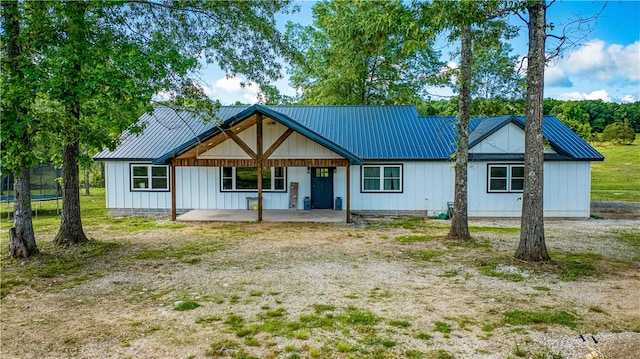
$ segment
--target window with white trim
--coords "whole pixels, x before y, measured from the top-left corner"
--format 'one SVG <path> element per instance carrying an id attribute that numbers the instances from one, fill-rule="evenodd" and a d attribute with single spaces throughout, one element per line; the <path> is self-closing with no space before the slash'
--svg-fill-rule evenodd
<path id="1" fill-rule="evenodd" d="M 258 191 L 257 168 L 253 167 L 223 167 L 221 170 L 221 177 L 222 191 Z M 262 172 L 262 187 L 264 191 L 282 192 L 286 191 L 285 182 L 286 184 L 286 171 L 284 167 L 263 167 Z"/>
<path id="2" fill-rule="evenodd" d="M 361 192 L 402 192 L 402 165 L 362 165 L 362 173 Z"/>
<path id="3" fill-rule="evenodd" d="M 524 174 L 524 165 L 520 164 L 488 164 L 488 192 L 498 192 L 502 193 L 507 192 L 523 192 Z"/>
<path id="4" fill-rule="evenodd" d="M 130 187 L 131 191 L 169 191 L 169 166 L 163 165 L 141 164 L 130 164 L 130 172 L 131 176 L 130 183 Z"/>

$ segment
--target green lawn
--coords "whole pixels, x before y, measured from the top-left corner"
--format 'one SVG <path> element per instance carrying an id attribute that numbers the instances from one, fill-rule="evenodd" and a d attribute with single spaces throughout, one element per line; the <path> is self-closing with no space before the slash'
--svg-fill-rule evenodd
<path id="1" fill-rule="evenodd" d="M 609 200 L 640 202 L 640 140 L 637 135 L 635 143 L 628 145 L 613 145 L 607 144 L 594 146 L 599 152 L 605 156 L 605 160 L 601 162 L 592 162 L 592 172 L 591 199 L 596 201 Z"/>
<path id="2" fill-rule="evenodd" d="M 119 218 L 108 216 L 105 206 L 105 188 L 91 188 L 91 196 L 80 195 L 83 227 L 88 228 L 97 226 L 107 231 L 111 230 L 120 231 L 134 231 L 161 228 L 178 228 L 185 225 L 166 220 L 158 221 L 157 219 L 149 217 L 141 217 Z M 50 201 L 32 202 L 34 230 L 38 234 L 54 232 L 59 228 L 60 222 L 60 217 L 56 209 L 56 200 Z M 0 230 L 6 230 L 13 226 L 13 203 L 8 204 L 4 202 L 0 204 Z M 58 200 L 58 206 L 61 211 L 62 200 Z M 36 205 L 38 209 L 36 218 Z"/>

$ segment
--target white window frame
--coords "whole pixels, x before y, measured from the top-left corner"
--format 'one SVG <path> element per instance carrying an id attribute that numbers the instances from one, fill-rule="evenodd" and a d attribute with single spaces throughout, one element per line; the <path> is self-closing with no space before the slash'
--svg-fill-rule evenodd
<path id="1" fill-rule="evenodd" d="M 252 189 L 245 188 L 239 189 L 236 188 L 236 171 L 237 167 L 220 167 L 220 192 L 256 192 L 258 188 Z M 270 189 L 264 189 L 263 187 L 263 192 L 287 192 L 287 167 L 270 167 L 271 174 L 270 177 Z M 232 189 L 224 189 L 224 182 L 225 178 L 231 180 L 232 185 Z M 232 177 L 225 177 L 224 174 L 225 168 L 231 168 L 232 172 Z M 281 180 L 284 188 L 278 189 L 274 189 L 277 180 Z M 276 168 L 282 168 L 282 176 L 276 177 Z"/>
<path id="2" fill-rule="evenodd" d="M 520 177 L 521 176 L 513 177 L 513 168 L 522 168 L 524 171 L 524 164 L 518 163 L 517 164 L 501 163 L 500 164 L 496 163 L 497 164 L 487 164 L 487 193 L 522 193 L 524 189 L 513 189 L 513 180 L 516 179 L 524 181 L 524 176 Z M 506 188 L 497 190 L 491 188 L 491 183 L 495 178 L 495 180 L 504 179 L 506 182 Z M 493 168 L 506 168 L 506 177 L 492 177 L 492 172 L 491 174 Z"/>
<path id="3" fill-rule="evenodd" d="M 158 165 L 139 163 L 130 163 L 130 191 L 135 192 L 166 192 L 170 191 L 170 167 L 167 165 Z M 153 186 L 153 178 L 164 178 L 166 181 L 166 187 L 157 188 Z M 153 176 L 153 168 L 164 168 L 166 172 L 166 176 Z M 147 174 L 143 176 L 141 175 L 135 175 L 134 167 L 142 167 L 146 168 Z M 146 183 L 144 187 L 135 186 L 136 179 L 146 179 Z"/>
<path id="4" fill-rule="evenodd" d="M 403 164 L 368 164 L 361 166 L 361 193 L 403 193 Z M 378 187 L 377 189 L 365 189 L 365 179 L 373 179 L 371 178 L 365 178 L 365 168 L 379 168 Z M 384 189 L 384 184 L 386 179 L 394 180 L 398 180 L 399 184 L 399 188 L 397 189 L 388 190 Z M 385 168 L 399 168 L 399 177 L 385 177 Z"/>

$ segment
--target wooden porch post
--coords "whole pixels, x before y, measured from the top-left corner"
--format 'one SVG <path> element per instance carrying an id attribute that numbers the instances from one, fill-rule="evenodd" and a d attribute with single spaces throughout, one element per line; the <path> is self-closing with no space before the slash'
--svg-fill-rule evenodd
<path id="1" fill-rule="evenodd" d="M 346 217 L 346 221 L 347 223 L 351 223 L 350 201 L 350 164 L 348 163 L 346 167 Z"/>
<path id="2" fill-rule="evenodd" d="M 263 155 L 263 132 L 262 123 L 263 118 L 261 113 L 257 113 L 256 125 L 257 129 L 257 171 L 258 193 L 258 222 L 261 222 L 263 219 L 263 201 L 262 197 L 263 183 L 262 179 L 263 163 L 264 162 Z"/>
<path id="3" fill-rule="evenodd" d="M 176 175 L 175 173 L 176 167 L 173 160 L 171 161 L 170 172 L 170 177 L 171 199 L 171 220 L 174 221 L 176 220 L 176 186 Z"/>

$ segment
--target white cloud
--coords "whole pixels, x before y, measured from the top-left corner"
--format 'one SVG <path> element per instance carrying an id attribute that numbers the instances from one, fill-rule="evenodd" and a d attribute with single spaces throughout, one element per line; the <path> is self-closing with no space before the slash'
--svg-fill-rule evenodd
<path id="1" fill-rule="evenodd" d="M 257 96 L 259 92 L 259 87 L 255 84 L 247 84 L 243 87 L 242 85 L 244 81 L 238 77 L 229 77 L 225 76 L 216 80 L 212 86 L 205 86 L 205 93 L 211 98 L 219 100 L 221 103 L 226 105 L 233 104 L 237 101 L 253 104 L 257 102 L 258 100 Z"/>
<path id="2" fill-rule="evenodd" d="M 572 92 L 560 94 L 557 99 L 568 101 L 593 100 L 602 100 L 605 102 L 612 102 L 611 98 L 606 90 L 597 90 L 590 93 Z"/>
<path id="3" fill-rule="evenodd" d="M 640 41 L 636 41 L 636 42 L 625 47 L 618 45 L 612 45 L 608 50 L 608 52 L 616 66 L 620 71 L 622 75 L 636 82 L 640 81 Z"/>
<path id="4" fill-rule="evenodd" d="M 640 101 L 640 97 L 639 96 L 637 100 L 633 95 L 628 94 L 623 97 L 622 96 L 621 102 L 624 103 L 632 103 L 638 101 Z"/>
<path id="5" fill-rule="evenodd" d="M 569 87 L 573 86 L 573 84 L 566 73 L 559 67 L 554 65 L 546 68 L 544 73 L 545 77 L 545 85 L 549 86 L 558 87 Z"/>
<path id="6" fill-rule="evenodd" d="M 593 40 L 574 51 L 569 55 L 566 61 L 569 66 L 567 70 L 574 73 L 578 73 L 600 69 L 606 66 L 608 58 L 606 58 L 604 49 L 605 45 L 604 41 L 600 40 Z"/>
<path id="7" fill-rule="evenodd" d="M 621 81 L 626 82 L 640 82 L 640 40 L 628 45 L 612 44 L 607 46 L 604 41 L 596 39 L 589 42 L 583 46 L 571 52 L 567 58 L 559 61 L 557 65 L 560 70 L 572 75 L 578 76 L 611 84 Z"/>

